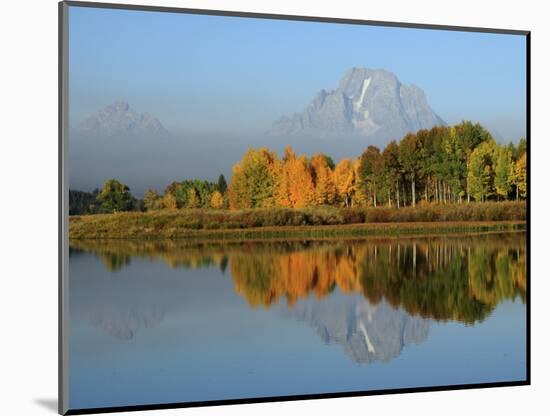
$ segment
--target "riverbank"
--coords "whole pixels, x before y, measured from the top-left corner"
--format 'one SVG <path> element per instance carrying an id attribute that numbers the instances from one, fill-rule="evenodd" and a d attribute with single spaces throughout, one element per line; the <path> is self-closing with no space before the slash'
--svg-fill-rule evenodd
<path id="1" fill-rule="evenodd" d="M 351 237 L 355 236 L 438 233 L 465 233 L 525 229 L 526 209 L 524 202 L 503 202 L 453 205 L 429 205 L 397 209 L 387 208 L 347 208 L 321 207 L 301 209 L 265 209 L 234 211 L 220 210 L 164 210 L 148 212 L 131 212 L 78 216 L 70 216 L 70 239 L 120 239 L 124 238 L 155 239 L 167 238 L 176 239 L 209 239 L 230 240 L 286 238 Z"/>

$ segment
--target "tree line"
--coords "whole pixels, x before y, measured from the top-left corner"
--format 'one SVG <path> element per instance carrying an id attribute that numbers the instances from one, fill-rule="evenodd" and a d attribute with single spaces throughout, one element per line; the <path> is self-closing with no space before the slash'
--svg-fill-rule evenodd
<path id="1" fill-rule="evenodd" d="M 216 183 L 199 179 L 174 182 L 167 186 L 162 195 L 153 189 L 148 189 L 141 201 L 133 197 L 128 187 L 115 179 L 107 180 L 102 190 L 89 193 L 70 191 L 70 214 L 79 214 L 139 210 L 177 209 L 183 208 L 240 209 L 278 207 L 299 208 L 311 206 L 376 207 L 382 205 L 398 208 L 423 203 L 438 203 L 445 204 L 477 201 L 526 199 L 527 193 L 527 164 L 526 139 L 521 139 L 518 144 L 502 145 L 496 142 L 488 131 L 478 123 L 466 121 L 454 126 L 438 126 L 405 135 L 400 141 L 392 140 L 383 150 L 373 145 L 367 147 L 359 157 L 342 159 L 336 165 L 331 157 L 319 152 L 311 157 L 296 154 L 289 145 L 281 158 L 269 148 L 249 149 L 233 167 L 229 185 L 222 174 Z"/>
<path id="2" fill-rule="evenodd" d="M 91 192 L 69 190 L 69 215 L 79 215 L 133 211 L 147 211 L 163 209 L 192 208 L 208 208 L 221 209 L 227 207 L 224 196 L 227 191 L 227 181 L 222 173 L 216 183 L 198 179 L 192 180 L 185 180 L 181 182 L 173 182 L 166 187 L 163 196 L 153 189 L 148 189 L 142 199 L 135 198 L 131 193 L 128 186 L 115 179 L 110 179 L 105 182 L 102 189 L 96 189 Z"/>
<path id="3" fill-rule="evenodd" d="M 310 158 L 304 155 L 297 156 L 290 146 L 286 148 L 282 159 L 278 158 L 276 153 L 266 148 L 250 149 L 233 168 L 233 174 L 227 195 L 228 206 L 233 209 L 280 206 L 298 208 L 315 205 L 366 206 L 378 206 L 384 204 L 390 207 L 416 206 L 418 202 L 457 203 L 474 201 L 503 200 L 517 200 L 527 198 L 527 177 L 526 140 L 522 138 L 516 147 L 513 143 L 506 145 L 499 145 L 482 125 L 469 122 L 463 122 L 457 125 L 448 127 L 439 126 L 405 135 L 399 142 L 393 140 L 382 150 L 375 146 L 369 146 L 357 159 L 344 159 L 335 165 L 330 157 L 319 153 Z"/>

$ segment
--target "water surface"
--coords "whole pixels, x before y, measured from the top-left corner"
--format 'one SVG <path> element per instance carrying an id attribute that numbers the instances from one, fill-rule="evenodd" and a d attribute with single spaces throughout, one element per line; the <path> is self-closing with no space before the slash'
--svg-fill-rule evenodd
<path id="1" fill-rule="evenodd" d="M 473 235 L 314 241 L 218 243 L 159 241 L 72 241 L 70 253 L 70 405 L 72 409 L 337 392 L 347 392 L 396 388 L 523 380 L 526 376 L 526 234 L 522 232 Z"/>

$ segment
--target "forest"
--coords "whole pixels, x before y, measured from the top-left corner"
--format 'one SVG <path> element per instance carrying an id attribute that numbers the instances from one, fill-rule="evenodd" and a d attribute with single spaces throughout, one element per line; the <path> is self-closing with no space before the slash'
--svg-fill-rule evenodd
<path id="1" fill-rule="evenodd" d="M 142 199 L 135 199 L 128 186 L 115 179 L 107 180 L 102 189 L 92 193 L 70 190 L 70 214 L 75 215 L 132 211 L 146 211 L 188 209 L 237 210 L 262 208 L 361 207 L 386 207 L 396 209 L 428 204 L 457 204 L 473 202 L 524 200 L 527 196 L 527 144 L 524 138 L 517 144 L 502 145 L 496 142 L 488 131 L 479 124 L 466 121 L 454 126 L 438 126 L 406 135 L 399 141 L 391 141 L 383 149 L 370 145 L 355 159 L 342 159 L 336 165 L 330 156 L 318 153 L 311 156 L 297 155 L 289 145 L 281 158 L 269 148 L 249 149 L 233 167 L 229 184 L 222 174 L 216 182 L 198 179 L 171 182 L 162 193 L 149 188 Z"/>

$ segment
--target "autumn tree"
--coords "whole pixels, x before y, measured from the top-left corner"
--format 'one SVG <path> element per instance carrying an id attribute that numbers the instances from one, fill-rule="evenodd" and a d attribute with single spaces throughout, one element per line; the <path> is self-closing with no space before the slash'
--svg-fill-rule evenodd
<path id="1" fill-rule="evenodd" d="M 495 141 L 486 141 L 475 148 L 471 155 L 468 170 L 468 185 L 471 195 L 478 201 L 483 201 L 492 195 L 494 187 L 494 179 L 493 160 L 495 145 Z"/>
<path id="2" fill-rule="evenodd" d="M 219 209 L 223 208 L 225 203 L 224 200 L 222 193 L 217 190 L 213 192 L 210 203 L 210 206 L 215 209 Z"/>
<path id="3" fill-rule="evenodd" d="M 249 149 L 241 160 L 237 164 L 233 166 L 233 174 L 228 189 L 228 195 L 230 209 L 252 208 L 272 206 L 274 202 L 274 195 L 277 184 L 277 171 L 279 163 L 276 154 L 265 148 L 259 149 Z"/>
<path id="4" fill-rule="evenodd" d="M 334 180 L 337 192 L 338 199 L 345 207 L 351 206 L 356 189 L 356 172 L 353 161 L 349 159 L 342 159 L 336 166 L 334 172 Z"/>
<path id="5" fill-rule="evenodd" d="M 190 187 L 186 189 L 188 194 L 186 201 L 186 203 L 185 207 L 188 208 L 197 208 L 201 207 L 201 201 L 197 190 L 193 187 Z"/>
<path id="6" fill-rule="evenodd" d="M 166 193 L 163 195 L 162 202 L 162 206 L 167 209 L 177 209 L 178 207 L 177 200 L 175 196 L 171 193 Z"/>
<path id="7" fill-rule="evenodd" d="M 315 199 L 315 193 L 312 169 L 306 156 L 297 156 L 289 145 L 285 150 L 280 172 L 280 180 L 278 183 L 277 195 L 276 200 L 279 205 L 287 207 L 304 207 L 313 204 Z"/>
<path id="8" fill-rule="evenodd" d="M 399 160 L 403 168 L 404 173 L 406 174 L 411 183 L 411 201 L 413 208 L 416 204 L 416 182 L 418 178 L 418 174 L 420 169 L 420 149 L 418 141 L 415 134 L 409 133 L 401 141 L 399 145 Z"/>
<path id="9" fill-rule="evenodd" d="M 495 158 L 494 175 L 494 186 L 496 195 L 502 199 L 506 199 L 511 189 L 511 183 L 512 163 L 511 156 L 512 156 L 507 148 L 498 145 L 495 150 L 494 160 Z"/>
<path id="10" fill-rule="evenodd" d="M 517 156 L 516 154 L 518 161 L 521 157 L 521 156 L 527 152 L 527 142 L 525 138 L 521 138 L 518 144 L 517 149 Z"/>
<path id="11" fill-rule="evenodd" d="M 465 181 L 467 201 L 470 202 L 470 195 L 467 178 L 470 157 L 475 148 L 483 142 L 493 140 L 491 134 L 482 126 L 478 123 L 474 124 L 470 121 L 462 121 L 456 128 L 460 141 L 460 145 L 462 148 L 462 152 L 464 159 Z"/>
<path id="12" fill-rule="evenodd" d="M 115 179 L 110 179 L 105 182 L 102 190 L 96 199 L 99 204 L 99 211 L 103 213 L 108 213 L 132 210 L 134 205 L 135 201 L 130 192 L 130 188 L 124 184 Z"/>
<path id="13" fill-rule="evenodd" d="M 336 188 L 334 182 L 333 171 L 334 165 L 331 159 L 325 155 L 321 154 L 315 154 L 311 161 L 311 165 L 314 181 L 314 202 L 318 205 L 331 205 L 335 202 L 337 195 Z"/>
<path id="14" fill-rule="evenodd" d="M 447 200 L 456 202 L 458 198 L 462 199 L 465 194 L 462 189 L 462 184 L 467 175 L 465 160 L 462 153 L 463 149 L 461 145 L 461 141 L 456 128 L 453 126 L 448 128 L 443 140 L 444 160 L 444 165 L 445 167 L 444 174 L 446 186 Z"/>
<path id="15" fill-rule="evenodd" d="M 525 198 L 527 195 L 527 153 L 524 152 L 521 156 L 516 163 L 517 180 L 518 192 L 520 197 Z"/>
<path id="16" fill-rule="evenodd" d="M 158 209 L 162 207 L 162 200 L 160 196 L 155 189 L 148 189 L 145 194 L 143 200 L 144 208 L 148 211 L 154 210 Z"/>

